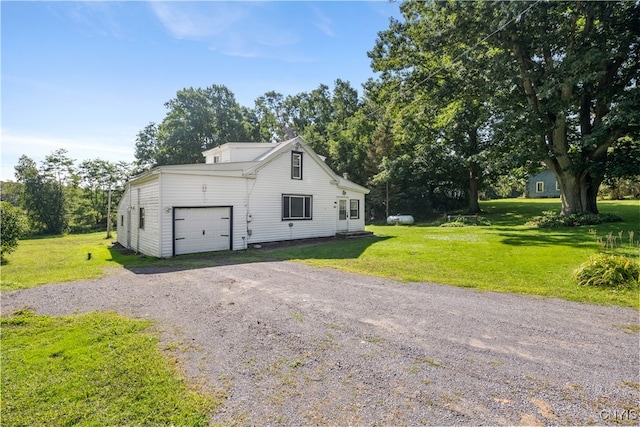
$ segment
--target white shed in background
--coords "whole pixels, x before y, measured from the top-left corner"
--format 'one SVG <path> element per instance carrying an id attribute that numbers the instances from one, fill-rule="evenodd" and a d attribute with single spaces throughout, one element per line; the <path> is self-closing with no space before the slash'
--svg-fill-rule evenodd
<path id="1" fill-rule="evenodd" d="M 150 256 L 169 257 L 182 254 L 223 250 L 242 250 L 253 244 L 287 240 L 333 236 L 341 232 L 364 232 L 365 196 L 369 190 L 336 174 L 326 164 L 299 136 L 281 143 L 229 143 L 204 152 L 206 164 L 160 166 L 135 177 L 127 183 L 124 194 L 118 207 L 118 242 L 128 248 Z"/>

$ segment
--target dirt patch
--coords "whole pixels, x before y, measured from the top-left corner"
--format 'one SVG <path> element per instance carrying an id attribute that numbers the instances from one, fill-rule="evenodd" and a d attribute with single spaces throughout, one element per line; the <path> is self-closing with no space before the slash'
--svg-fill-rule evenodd
<path id="1" fill-rule="evenodd" d="M 123 271 L 99 280 L 45 286 L 2 294 L 3 313 L 28 306 L 39 313 L 55 315 L 97 311 L 116 311 L 132 317 L 156 319 L 163 347 L 177 356 L 187 376 L 229 396 L 222 410 L 211 415 L 212 422 L 227 424 L 280 425 L 328 424 L 333 425 L 432 425 L 603 424 L 616 422 L 609 414 L 638 407 L 640 391 L 624 384 L 638 383 L 638 335 L 616 325 L 638 324 L 638 312 L 632 309 L 605 307 L 422 283 L 402 283 L 288 262 L 262 262 L 177 271 Z"/>

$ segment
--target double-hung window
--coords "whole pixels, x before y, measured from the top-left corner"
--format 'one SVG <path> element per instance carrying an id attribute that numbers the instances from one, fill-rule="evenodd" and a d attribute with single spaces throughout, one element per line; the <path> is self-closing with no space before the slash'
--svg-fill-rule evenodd
<path id="1" fill-rule="evenodd" d="M 359 200 L 357 199 L 350 199 L 350 213 L 349 215 L 351 219 L 358 219 L 359 217 Z"/>
<path id="2" fill-rule="evenodd" d="M 282 220 L 308 220 L 312 219 L 312 200 L 314 198 L 310 195 L 294 195 L 284 194 L 282 197 Z"/>
<path id="3" fill-rule="evenodd" d="M 139 210 L 139 227 L 140 229 L 144 229 L 145 227 L 145 209 L 144 207 L 140 207 Z"/>
<path id="4" fill-rule="evenodd" d="M 537 182 L 536 183 L 536 193 L 543 193 L 544 191 L 544 183 L 543 181 L 539 181 Z"/>
<path id="5" fill-rule="evenodd" d="M 303 153 L 294 151 L 293 150 L 291 160 L 291 179 L 297 179 L 302 180 L 303 174 Z"/>

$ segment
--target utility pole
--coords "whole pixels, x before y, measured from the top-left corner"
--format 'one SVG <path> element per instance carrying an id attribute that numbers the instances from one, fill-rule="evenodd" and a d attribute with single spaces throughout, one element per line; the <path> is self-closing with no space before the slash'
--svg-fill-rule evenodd
<path id="1" fill-rule="evenodd" d="M 111 184 L 109 184 L 108 195 L 107 219 L 107 234 L 106 239 L 112 238 L 111 229 Z"/>

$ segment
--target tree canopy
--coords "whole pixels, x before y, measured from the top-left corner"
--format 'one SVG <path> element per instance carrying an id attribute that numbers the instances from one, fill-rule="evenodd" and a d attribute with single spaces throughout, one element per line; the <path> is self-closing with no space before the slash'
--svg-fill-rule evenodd
<path id="1" fill-rule="evenodd" d="M 360 94 L 348 81 L 336 79 L 332 87 L 322 83 L 308 92 L 285 94 L 270 90 L 257 98 L 252 107 L 241 106 L 227 86 L 215 84 L 205 88 L 184 88 L 165 104 L 167 114 L 158 122 L 151 122 L 136 134 L 134 174 L 161 165 L 203 162 L 201 152 L 228 142 L 278 142 L 300 135 L 338 174 L 347 173 L 350 179 L 370 188 L 368 220 L 407 210 L 418 217 L 468 206 L 469 212 L 480 212 L 479 199 L 481 192 L 492 189 L 494 194 L 513 195 L 529 174 L 544 167 L 554 171 L 562 193 L 561 213 L 597 213 L 596 197 L 601 184 L 626 190 L 609 192 L 617 196 L 640 192 L 640 91 L 637 86 L 640 69 L 640 2 L 527 1 L 473 1 L 409 1 L 400 3 L 401 18 L 390 20 L 389 27 L 379 33 L 368 54 L 377 77 L 364 83 Z M 74 226 L 102 226 L 107 220 L 106 207 L 109 189 L 118 188 L 132 172 L 131 165 L 92 159 L 76 165 L 63 149 L 52 152 L 40 166 L 24 155 L 15 167 L 18 183 L 3 185 L 2 199 L 24 208 L 32 229 L 55 234 Z M 121 195 L 114 191 L 114 204 Z"/>
<path id="2" fill-rule="evenodd" d="M 483 149 L 491 149 L 494 157 L 509 157 L 512 168 L 528 163 L 542 162 L 556 174 L 563 195 L 562 213 L 567 214 L 579 212 L 597 213 L 596 195 L 615 151 L 623 146 L 623 138 L 637 139 L 640 120 L 640 100 L 637 85 L 640 53 L 640 7 L 637 2 L 450 2 L 406 2 L 400 5 L 404 21 L 392 20 L 389 29 L 380 33 L 376 44 L 370 55 L 374 69 L 382 72 L 381 80 L 386 87 L 395 89 L 393 104 L 398 106 L 394 119 L 407 115 L 413 120 L 418 119 L 425 128 L 420 134 L 433 133 L 430 142 L 441 140 L 456 155 L 462 156 L 470 170 L 470 180 L 474 177 L 473 169 L 481 167 Z M 494 164 L 482 166 L 488 171 L 499 162 L 494 159 Z"/>

